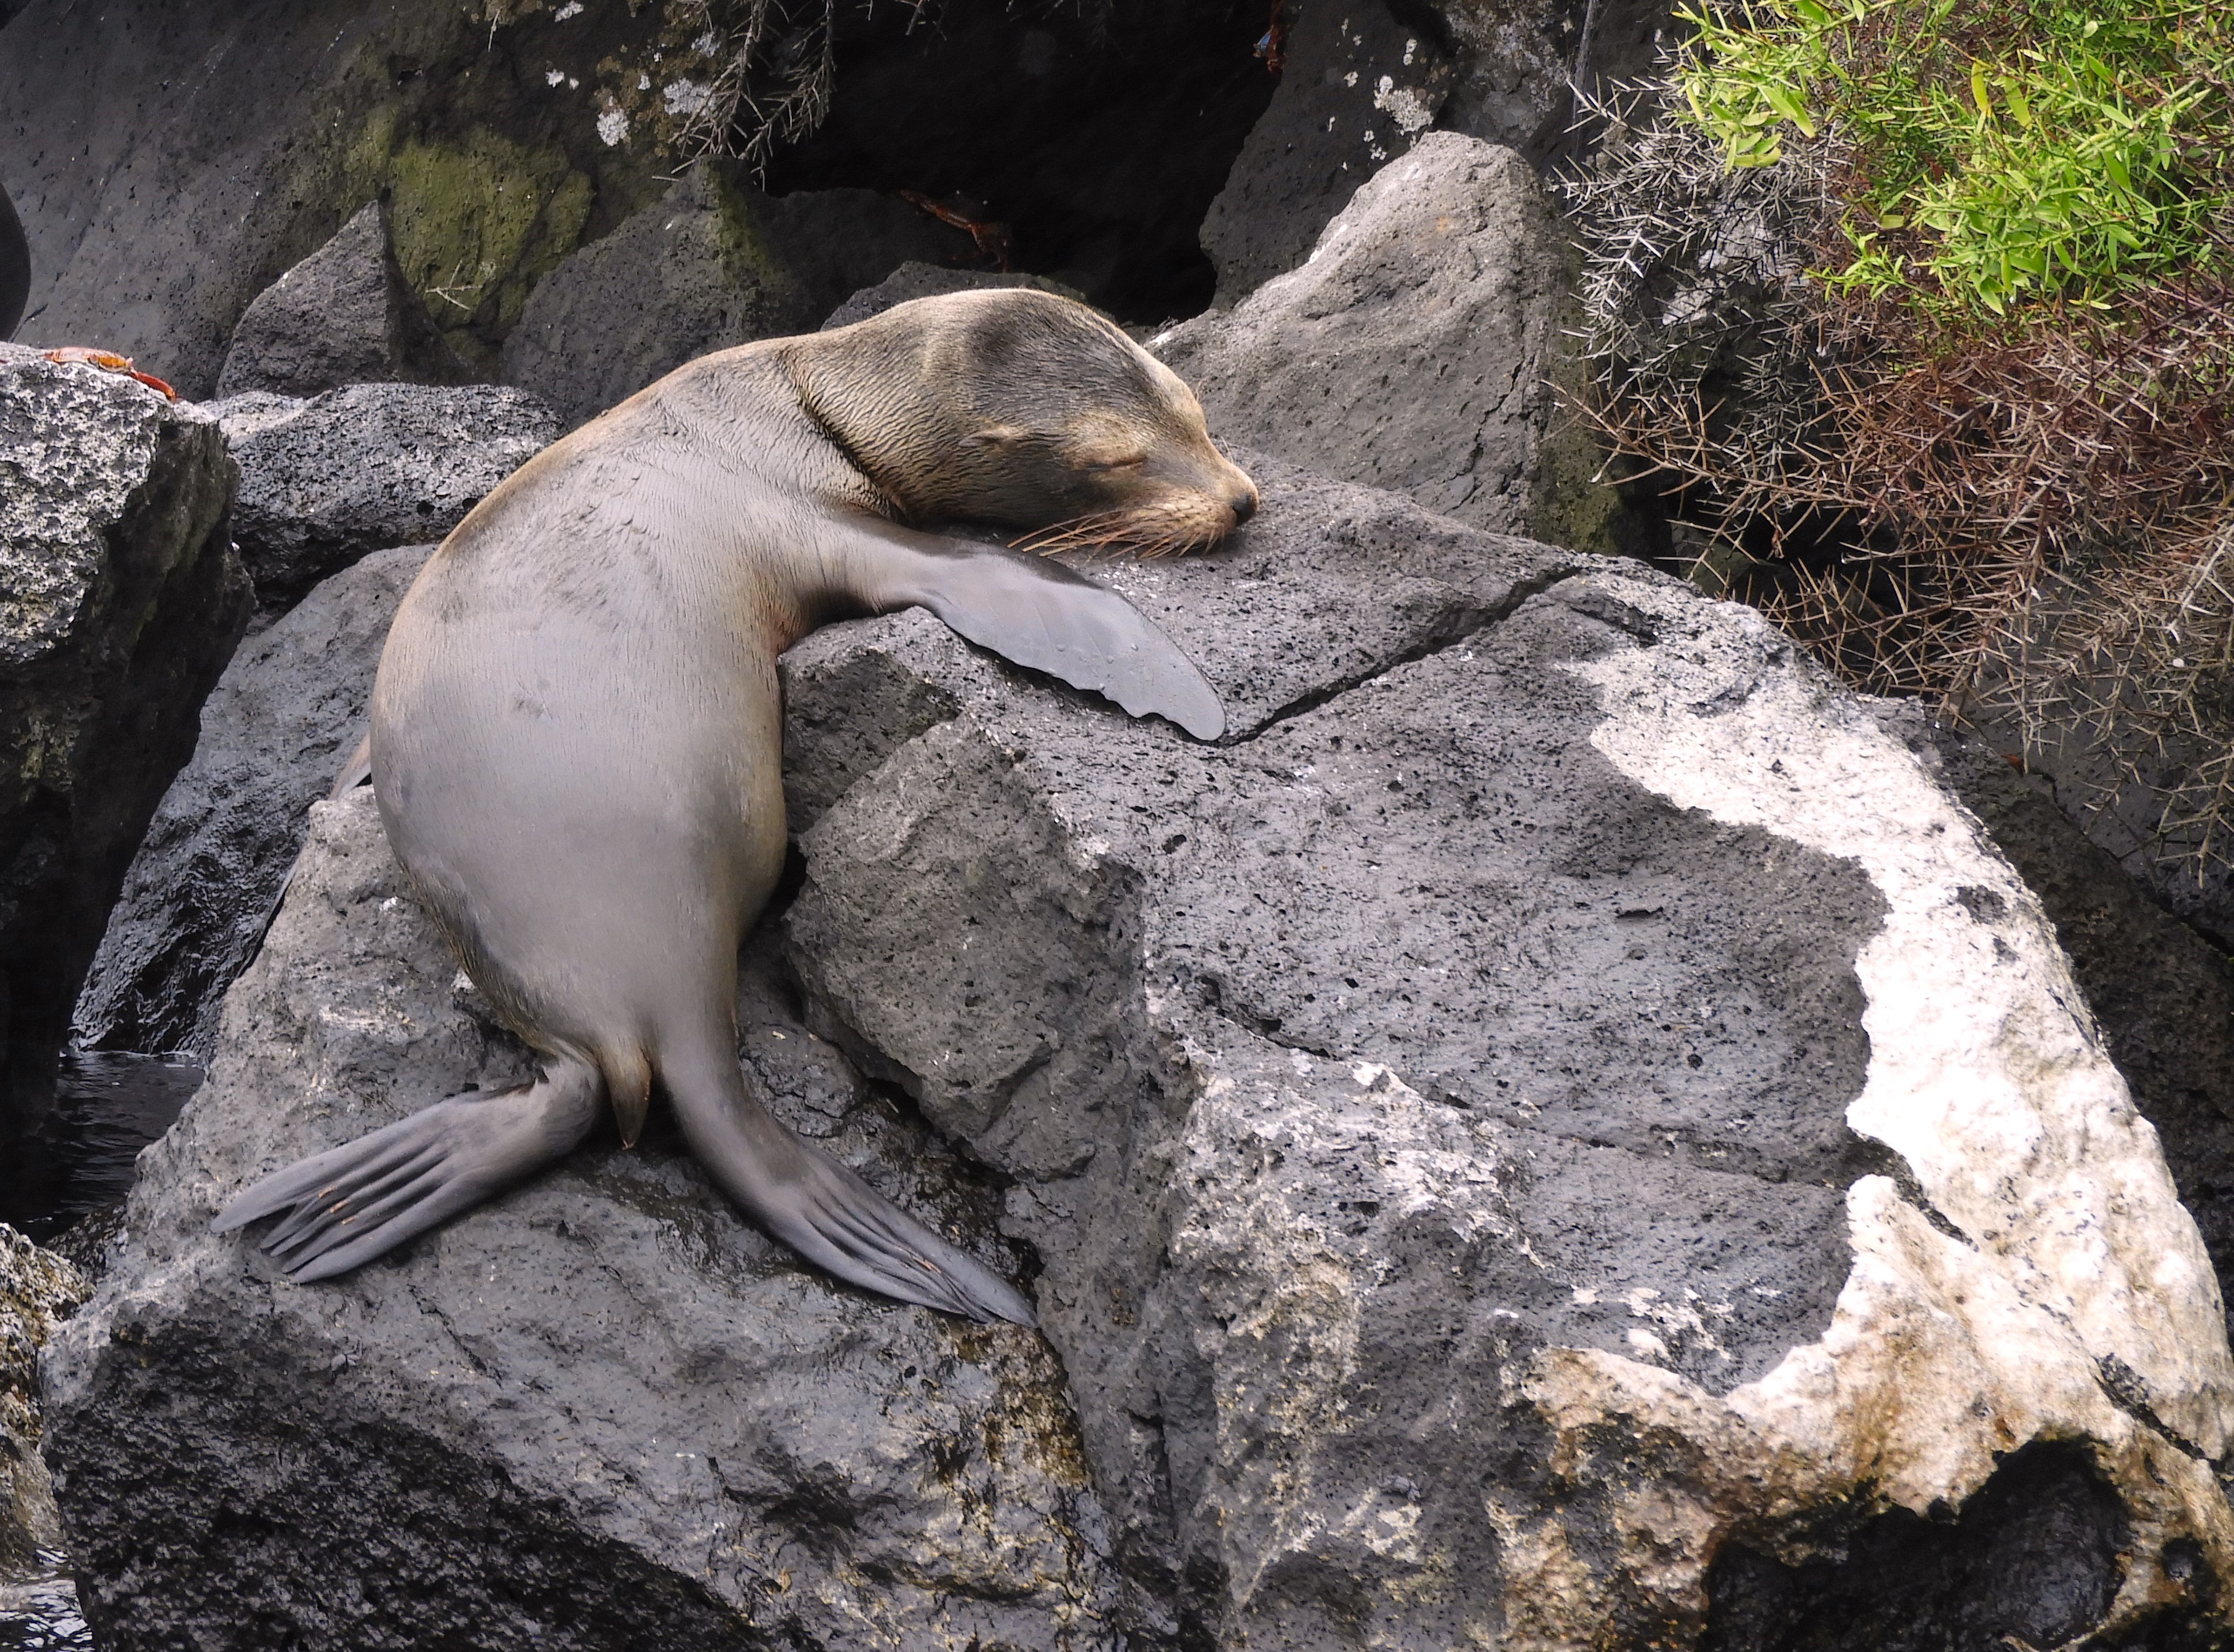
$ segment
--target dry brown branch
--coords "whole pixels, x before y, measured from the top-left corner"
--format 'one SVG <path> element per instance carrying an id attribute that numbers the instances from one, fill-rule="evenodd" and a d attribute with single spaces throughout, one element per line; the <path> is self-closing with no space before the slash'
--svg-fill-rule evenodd
<path id="1" fill-rule="evenodd" d="M 2191 277 L 2133 294 L 2113 310 L 2047 310 L 1990 336 L 1945 331 L 1917 313 L 1829 290 L 1806 272 L 1839 261 L 1836 219 L 1851 182 L 1836 135 L 1789 147 L 1777 166 L 1733 173 L 1704 134 L 1660 116 L 1665 83 L 1634 88 L 1597 113 L 1607 133 L 1592 170 L 1567 186 L 1584 240 L 1584 352 L 1596 369 L 1587 415 L 1612 452 L 1681 496 L 1682 514 L 1743 571 L 1725 587 L 1762 608 L 1861 688 L 1931 696 L 1950 710 L 2004 716 L 2036 748 L 2080 744 L 2111 757 L 2111 774 L 2158 789 L 2159 852 L 2203 875 L 2234 864 L 2234 244 Z"/>

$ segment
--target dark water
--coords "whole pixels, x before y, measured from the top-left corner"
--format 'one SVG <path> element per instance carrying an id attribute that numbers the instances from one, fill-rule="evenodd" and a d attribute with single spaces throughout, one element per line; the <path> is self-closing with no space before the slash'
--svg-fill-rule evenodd
<path id="1" fill-rule="evenodd" d="M 47 1568 L 41 1576 L 0 1584 L 0 1649 L 7 1652 L 89 1652 L 95 1644 L 82 1615 L 64 1556 L 42 1554 Z"/>
<path id="2" fill-rule="evenodd" d="M 109 1052 L 69 1052 L 63 1057 L 53 1109 L 29 1144 L 0 1195 L 0 1218 L 45 1245 L 82 1218 L 119 1203 L 129 1189 L 138 1152 L 165 1133 L 201 1081 L 203 1068 L 188 1058 Z"/>
<path id="3" fill-rule="evenodd" d="M 16 1159 L 0 1191 L 0 1218 L 43 1245 L 62 1239 L 64 1250 L 78 1250 L 65 1235 L 87 1218 L 114 1210 L 129 1191 L 139 1152 L 167 1130 L 199 1084 L 203 1068 L 183 1058 L 117 1053 L 69 1053 L 63 1056 L 54 1108 Z M 0 1582 L 0 1652 L 89 1652 L 94 1643 L 80 1610 L 66 1556 L 43 1553 L 36 1573 Z"/>

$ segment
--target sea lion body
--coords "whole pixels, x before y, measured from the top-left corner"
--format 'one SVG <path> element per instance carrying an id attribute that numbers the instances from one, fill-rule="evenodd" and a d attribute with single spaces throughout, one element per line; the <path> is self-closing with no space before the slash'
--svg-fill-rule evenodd
<path id="1" fill-rule="evenodd" d="M 1146 539 L 1213 539 L 1254 508 L 1254 488 L 1213 449 L 1185 387 L 1091 311 L 1042 294 L 1010 291 L 924 300 L 835 333 L 747 346 L 695 362 L 528 461 L 446 539 L 401 604 L 375 683 L 369 757 L 387 834 L 476 984 L 544 1060 L 538 1084 L 499 1098 L 455 1098 L 258 1183 L 219 1217 L 220 1229 L 293 1206 L 268 1241 L 304 1279 L 354 1267 L 573 1147 L 608 1103 L 632 1143 L 656 1080 L 673 1100 L 692 1149 L 730 1196 L 802 1253 L 871 1289 L 980 1317 L 1031 1318 L 1016 1292 L 782 1129 L 751 1096 L 735 1057 L 735 951 L 780 877 L 785 850 L 778 655 L 825 619 L 924 603 L 975 642 L 1210 735 L 1223 728 L 1214 693 L 1164 636 L 1116 596 L 1055 565 L 930 536 L 895 520 L 967 517 L 1022 528 L 1133 519 Z"/>

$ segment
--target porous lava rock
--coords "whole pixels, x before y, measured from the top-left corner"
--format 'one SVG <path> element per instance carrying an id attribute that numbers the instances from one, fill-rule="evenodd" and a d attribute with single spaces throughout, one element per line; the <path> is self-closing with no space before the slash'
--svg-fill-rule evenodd
<path id="1" fill-rule="evenodd" d="M 2223 1635 L 2234 1526 L 2217 1478 L 2234 1388 L 2216 1281 L 2149 1130 L 2101 1048 L 2041 907 L 1924 762 L 1757 617 L 1636 568 L 1471 530 L 1410 503 L 1252 457 L 1265 506 L 1226 549 L 1097 570 L 1167 627 L 1223 691 L 1231 733 L 1206 747 L 978 654 L 919 611 L 825 629 L 786 656 L 787 797 L 804 866 L 790 909 L 748 950 L 742 1052 L 778 1110 L 1034 1291 L 1045 1333 L 976 1329 L 835 1286 L 738 1222 L 668 1138 L 624 1154 L 610 1140 L 354 1277 L 297 1289 L 207 1218 L 248 1178 L 465 1087 L 517 1081 L 523 1053 L 480 1022 L 359 793 L 313 809 L 313 835 L 264 952 L 230 995 L 209 1083 L 143 1165 L 108 1274 L 42 1361 L 49 1453 L 95 1626 L 114 1646 L 1127 1645 L 1132 1647 L 1780 1644 L 1812 1625 L 1865 1621 L 1882 1644 L 1996 1644 L 2004 1635 Z"/>
<path id="2" fill-rule="evenodd" d="M 1542 169 L 1573 154 L 1591 129 L 1577 123 L 1572 86 L 1595 89 L 1641 76 L 1652 66 L 1671 8 L 1664 0 L 1293 0 L 1274 14 L 1284 61 L 1273 98 L 1248 134 L 1202 225 L 1200 242 L 1217 269 L 1216 304 L 1229 307 L 1264 281 L 1303 264 L 1322 231 L 1358 189 L 1430 130 L 1448 130 L 1515 150 Z"/>
<path id="3" fill-rule="evenodd" d="M 464 366 L 448 355 L 396 269 L 381 206 L 372 201 L 362 207 L 323 247 L 284 273 L 251 303 L 232 334 L 215 389 L 219 399 L 253 390 L 305 397 L 353 383 L 431 377 L 441 381 L 463 375 Z"/>
<path id="4" fill-rule="evenodd" d="M 203 706 L 195 753 L 164 794 L 128 872 L 74 1013 L 74 1036 L 89 1048 L 210 1053 L 225 991 L 251 959 L 307 833 L 309 805 L 323 796 L 364 732 L 372 680 L 395 607 L 432 547 L 421 545 L 377 551 L 323 582 L 289 612 L 239 649 Z"/>
<path id="5" fill-rule="evenodd" d="M 259 1172 L 453 1092 L 519 1082 L 527 1053 L 487 1023 L 386 846 L 370 790 L 314 806 L 310 841 L 265 948 L 229 997 L 210 1081 L 143 1164 L 107 1305 L 46 1373 L 62 1420 L 51 1451 L 87 1612 L 103 1646 L 755 1649 L 776 1644 L 1109 1648 L 1107 1539 L 1051 1351 L 1028 1332 L 977 1328 L 834 1287 L 739 1219 L 672 1136 L 654 1133 L 633 1152 L 604 1139 L 481 1213 L 329 1289 L 289 1289 L 238 1245 L 206 1234 L 210 1204 Z M 778 1114 L 997 1266 L 1016 1266 L 994 1227 L 998 1194 L 800 1025 L 762 963 L 743 995 L 744 1055 Z"/>
<path id="6" fill-rule="evenodd" d="M 509 387 L 366 383 L 335 389 L 291 408 L 270 396 L 211 404 L 222 419 L 241 480 L 232 520 L 234 540 L 255 584 L 258 606 L 268 615 L 284 611 L 322 580 L 376 550 L 438 541 L 506 477 L 560 434 L 559 418 L 547 402 L 530 393 Z"/>
<path id="7" fill-rule="evenodd" d="M 0 1224 L 0 1583 L 14 1581 L 42 1570 L 42 1560 L 62 1549 L 63 1536 L 48 1471 L 38 1452 L 42 1432 L 35 1385 L 36 1357 L 60 1322 L 90 1294 L 91 1283 L 68 1259 L 40 1247 L 6 1224 Z"/>
<path id="8" fill-rule="evenodd" d="M 1564 234 L 1532 171 L 1515 152 L 1453 134 L 1434 133 L 1365 186 L 1321 235 L 1308 263 L 1262 285 L 1229 311 L 1212 310 L 1153 338 L 1150 347 L 1195 388 L 1218 434 L 1350 480 L 1407 493 L 1429 508 L 1480 527 L 1515 532 L 1526 523 L 1553 402 L 1545 377 L 1558 352 L 1558 324 L 1569 262 Z"/>
<path id="9" fill-rule="evenodd" d="M 636 214 L 611 235 L 578 251 L 538 284 L 503 349 L 504 377 L 552 401 L 571 425 L 585 421 L 698 355 L 761 338 L 809 330 L 834 306 L 908 260 L 942 263 L 975 252 L 968 237 L 903 202 L 861 190 L 833 190 L 772 198 L 742 186 L 710 162 L 692 168 L 663 201 Z"/>
<path id="10" fill-rule="evenodd" d="M 221 528 L 238 475 L 212 420 L 130 379 L 87 364 L 54 364 L 21 346 L 0 345 L 0 1143 L 21 1139 L 45 1112 L 76 994 L 137 843 L 166 787 L 193 751 L 197 710 L 249 620 L 250 584 Z"/>

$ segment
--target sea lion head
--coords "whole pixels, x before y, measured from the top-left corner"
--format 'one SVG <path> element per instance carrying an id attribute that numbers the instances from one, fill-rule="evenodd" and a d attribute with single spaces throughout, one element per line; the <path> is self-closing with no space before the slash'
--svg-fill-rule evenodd
<path id="1" fill-rule="evenodd" d="M 1187 385 L 1105 317 L 1081 304 L 1029 289 L 995 289 L 918 299 L 824 338 L 855 333 L 847 354 L 881 363 L 885 391 L 862 441 L 857 416 L 839 431 L 850 450 L 906 516 L 918 520 L 963 519 L 1026 531 L 1034 547 L 1121 546 L 1150 554 L 1202 548 L 1224 537 L 1255 512 L 1259 498 L 1252 480 L 1212 446 L 1201 406 Z"/>

